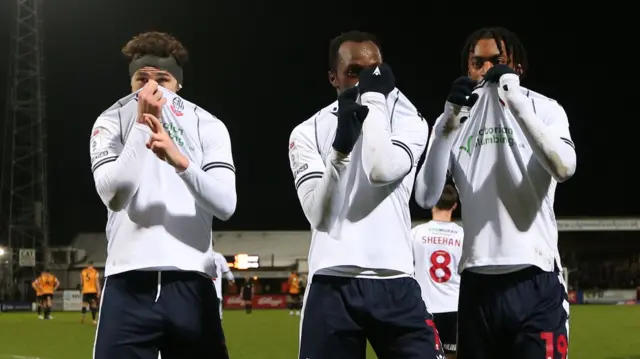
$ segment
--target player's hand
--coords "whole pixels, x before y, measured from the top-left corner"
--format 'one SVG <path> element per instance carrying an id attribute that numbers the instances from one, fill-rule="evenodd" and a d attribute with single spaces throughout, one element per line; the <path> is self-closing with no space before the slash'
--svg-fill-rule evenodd
<path id="1" fill-rule="evenodd" d="M 143 114 L 143 117 L 148 127 L 152 130 L 152 134 L 147 146 L 158 158 L 168 163 L 175 168 L 179 172 L 185 171 L 189 164 L 187 158 L 183 155 L 169 135 L 168 132 L 164 129 L 163 125 L 156 116 L 149 114 Z"/>
<path id="2" fill-rule="evenodd" d="M 366 68 L 360 72 L 358 86 L 360 90 L 360 94 L 364 94 L 368 92 L 374 92 L 381 93 L 386 97 L 395 87 L 395 78 L 390 66 L 384 63 L 374 67 Z"/>
<path id="3" fill-rule="evenodd" d="M 338 98 L 337 125 L 336 133 L 332 147 L 338 152 L 344 155 L 348 155 L 352 150 L 360 135 L 363 123 L 369 111 L 368 107 L 360 105 L 356 101 L 358 94 L 358 87 L 353 87 L 341 93 Z"/>
<path id="4" fill-rule="evenodd" d="M 163 94 L 157 82 L 153 80 L 149 80 L 138 94 L 138 117 L 137 121 L 142 124 L 146 124 L 146 121 L 143 116 L 145 114 L 151 114 L 157 118 L 161 118 L 162 109 L 166 102 L 166 98 L 163 97 Z"/>
<path id="5" fill-rule="evenodd" d="M 447 98 L 447 102 L 462 107 L 472 107 L 478 99 L 478 95 L 473 93 L 473 90 L 477 84 L 477 82 L 466 76 L 463 76 L 456 79 L 452 84 L 450 92 Z"/>
<path id="6" fill-rule="evenodd" d="M 470 108 L 474 105 L 478 98 L 478 94 L 474 94 L 473 90 L 478 83 L 466 76 L 462 76 L 455 80 L 452 84 L 450 92 L 447 98 L 447 104 L 445 110 L 445 114 L 448 114 L 448 118 L 446 118 L 442 124 L 442 132 L 445 136 L 450 134 L 461 127 L 461 125 L 470 117 Z"/>
<path id="7" fill-rule="evenodd" d="M 503 75 L 510 74 L 517 74 L 517 72 L 513 69 L 507 65 L 503 64 L 493 65 L 493 67 L 487 71 L 484 77 L 485 81 L 489 83 L 498 83 Z"/>

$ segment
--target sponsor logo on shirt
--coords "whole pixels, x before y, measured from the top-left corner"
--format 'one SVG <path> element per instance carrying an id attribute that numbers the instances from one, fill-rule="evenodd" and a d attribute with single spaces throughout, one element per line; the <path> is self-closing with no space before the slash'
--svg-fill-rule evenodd
<path id="1" fill-rule="evenodd" d="M 174 142 L 175 143 L 181 147 L 183 147 L 185 143 L 183 138 L 184 132 L 182 128 L 177 126 L 172 123 L 163 123 L 163 126 L 165 130 L 169 135 L 170 137 Z"/>
<path id="2" fill-rule="evenodd" d="M 108 151 L 105 150 L 92 156 L 91 158 L 91 162 L 92 162 L 107 155 L 108 155 Z"/>
<path id="3" fill-rule="evenodd" d="M 296 177 L 301 173 L 307 170 L 308 169 L 308 165 L 306 164 L 302 164 L 300 167 L 294 170 L 294 177 Z"/>
<path id="4" fill-rule="evenodd" d="M 486 145 L 506 145 L 512 147 L 517 145 L 518 147 L 523 148 L 525 144 L 519 143 L 521 144 L 516 143 L 513 133 L 513 129 L 508 127 L 498 126 L 496 127 L 488 127 L 482 128 L 476 133 L 478 134 L 468 136 L 464 144 L 459 147 L 459 150 L 463 151 L 470 155 L 472 154 L 474 148 Z"/>

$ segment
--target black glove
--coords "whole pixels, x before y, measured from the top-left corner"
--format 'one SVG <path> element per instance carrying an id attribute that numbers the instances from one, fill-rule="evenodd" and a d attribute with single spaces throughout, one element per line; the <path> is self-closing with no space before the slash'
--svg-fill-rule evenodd
<path id="1" fill-rule="evenodd" d="M 374 92 L 381 93 L 386 97 L 395 87 L 395 78 L 389 65 L 385 64 L 380 64 L 380 65 L 362 70 L 359 75 L 359 82 L 358 86 L 360 90 L 360 95 L 369 92 Z"/>
<path id="2" fill-rule="evenodd" d="M 478 99 L 478 95 L 471 92 L 477 84 L 477 82 L 466 76 L 462 76 L 464 77 L 460 77 L 453 82 L 450 92 L 448 96 L 447 101 L 451 103 L 459 106 L 463 106 L 472 107 Z"/>
<path id="3" fill-rule="evenodd" d="M 504 64 L 493 65 L 493 67 L 487 71 L 484 77 L 485 81 L 489 83 L 498 83 L 501 77 L 506 74 L 517 74 L 517 72 L 510 67 Z"/>
<path id="4" fill-rule="evenodd" d="M 337 125 L 336 134 L 332 145 L 335 150 L 343 154 L 349 154 L 352 150 L 360 135 L 363 121 L 364 121 L 369 111 L 368 107 L 360 105 L 356 101 L 358 94 L 358 87 L 353 87 L 341 93 L 338 97 Z"/>

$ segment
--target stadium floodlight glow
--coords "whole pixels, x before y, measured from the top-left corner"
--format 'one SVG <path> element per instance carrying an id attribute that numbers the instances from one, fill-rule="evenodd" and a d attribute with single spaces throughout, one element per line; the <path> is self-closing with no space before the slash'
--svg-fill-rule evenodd
<path id="1" fill-rule="evenodd" d="M 4 256 L 4 255 L 6 252 L 4 248 L 2 247 L 0 247 L 0 257 Z"/>

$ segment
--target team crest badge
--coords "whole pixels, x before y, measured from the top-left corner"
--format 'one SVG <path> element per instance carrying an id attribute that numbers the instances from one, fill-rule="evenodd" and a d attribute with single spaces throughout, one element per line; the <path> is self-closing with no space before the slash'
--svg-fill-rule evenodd
<path id="1" fill-rule="evenodd" d="M 175 97 L 172 102 L 170 106 L 172 112 L 177 116 L 183 116 L 184 104 L 181 98 L 177 97 Z"/>

